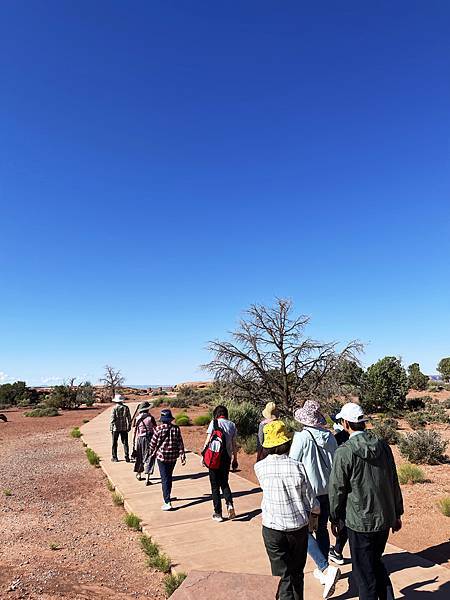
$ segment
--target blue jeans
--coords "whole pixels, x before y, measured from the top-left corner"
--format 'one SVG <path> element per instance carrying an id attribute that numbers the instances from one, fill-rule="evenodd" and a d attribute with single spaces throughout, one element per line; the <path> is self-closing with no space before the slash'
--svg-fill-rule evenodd
<path id="1" fill-rule="evenodd" d="M 157 460 L 161 479 L 163 497 L 165 504 L 170 503 L 172 487 L 172 482 L 173 472 L 176 462 L 170 463 Z"/>
<path id="2" fill-rule="evenodd" d="M 318 521 L 318 528 L 315 536 L 308 532 L 308 553 L 316 564 L 319 570 L 324 571 L 328 566 L 328 555 L 330 547 L 330 540 L 327 526 L 328 522 L 330 509 L 329 504 L 329 499 L 328 494 L 317 496 L 317 498 L 320 504 L 320 513 Z"/>

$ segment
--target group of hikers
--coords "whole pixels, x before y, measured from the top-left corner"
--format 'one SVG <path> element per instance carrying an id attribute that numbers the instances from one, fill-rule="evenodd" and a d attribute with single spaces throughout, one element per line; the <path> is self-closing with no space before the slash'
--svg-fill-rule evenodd
<path id="1" fill-rule="evenodd" d="M 390 530 L 397 531 L 402 527 L 403 502 L 392 453 L 389 445 L 366 429 L 368 419 L 359 405 L 351 402 L 345 404 L 334 417 L 334 433 L 328 429 L 318 402 L 309 400 L 294 413 L 295 420 L 302 425 L 302 430 L 290 435 L 274 403 L 270 401 L 264 409 L 257 436 L 257 459 L 254 469 L 262 491 L 262 536 L 273 574 L 280 578 L 277 596 L 279 600 L 303 600 L 304 570 L 308 553 L 316 565 L 314 575 L 323 586 L 323 598 L 331 597 L 341 573 L 339 567 L 344 564 L 343 549 L 348 540 L 351 555 L 353 580 L 357 586 L 360 600 L 394 600 L 394 592 L 382 558 Z M 134 458 L 134 470 L 139 480 L 144 472 L 148 486 L 156 463 L 160 473 L 163 497 L 162 510 L 172 510 L 171 496 L 173 471 L 178 458 L 185 464 L 185 450 L 180 428 L 173 424 L 174 418 L 169 409 L 162 409 L 158 425 L 150 412 L 151 404 L 143 401 L 132 416 L 122 396 L 115 395 L 111 420 L 112 444 L 112 460 L 117 462 L 117 443 L 120 436 L 124 445 L 125 461 Z M 236 517 L 229 481 L 230 469 L 237 470 L 237 427 L 229 418 L 226 406 L 215 407 L 208 429 L 202 453 L 202 464 L 208 468 L 214 511 L 212 517 L 215 522 L 224 522 L 221 493 L 224 498 L 229 520 Z M 134 425 L 133 453 L 130 459 L 128 443 L 128 433 Z M 331 546 L 328 528 L 329 522 L 336 542 Z"/>

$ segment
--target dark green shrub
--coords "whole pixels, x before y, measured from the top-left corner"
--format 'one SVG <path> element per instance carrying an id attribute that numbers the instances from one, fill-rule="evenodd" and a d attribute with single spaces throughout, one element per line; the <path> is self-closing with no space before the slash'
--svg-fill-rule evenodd
<path id="1" fill-rule="evenodd" d="M 186 400 L 176 397 L 178 398 L 169 399 L 167 402 L 168 406 L 172 408 L 188 408 L 189 404 Z"/>
<path id="2" fill-rule="evenodd" d="M 421 431 L 409 433 L 400 437 L 398 444 L 400 452 L 404 458 L 410 462 L 418 464 L 437 464 L 443 460 L 443 455 L 447 446 L 447 442 L 443 441 L 439 433 L 431 430 L 432 431 Z"/>
<path id="3" fill-rule="evenodd" d="M 154 408 L 157 408 L 161 406 L 164 401 L 164 399 L 162 398 L 154 398 L 151 403 Z"/>
<path id="4" fill-rule="evenodd" d="M 410 427 L 414 430 L 423 429 L 427 423 L 427 420 L 422 412 L 418 412 L 414 413 L 409 413 L 405 415 L 405 419 Z"/>
<path id="5" fill-rule="evenodd" d="M 58 385 L 53 388 L 46 400 L 46 405 L 50 407 L 61 409 L 74 409 L 80 406 L 81 402 L 77 394 L 77 388 L 69 385 Z"/>
<path id="6" fill-rule="evenodd" d="M 78 427 L 75 427 L 71 430 L 70 435 L 71 437 L 75 438 L 79 438 L 82 436 L 81 432 Z"/>
<path id="7" fill-rule="evenodd" d="M 397 422 L 393 419 L 385 419 L 374 423 L 373 431 L 377 437 L 384 439 L 388 444 L 394 445 L 398 443 L 399 437 L 396 427 L 392 425 L 392 421 Z"/>
<path id="8" fill-rule="evenodd" d="M 446 357 L 446 358 L 441 359 L 437 367 L 437 371 L 441 374 L 442 379 L 445 383 L 450 381 L 450 357 Z"/>
<path id="9" fill-rule="evenodd" d="M 249 401 L 238 402 L 226 400 L 223 404 L 228 408 L 229 414 L 229 419 L 235 423 L 239 434 L 244 438 L 257 432 L 259 423 L 262 417 L 260 409 Z"/>
<path id="10" fill-rule="evenodd" d="M 81 405 L 83 404 L 89 407 L 93 406 L 95 399 L 95 391 L 94 387 L 90 384 L 91 383 L 87 381 L 80 385 L 79 385 L 76 393 L 77 395 L 77 402 Z"/>
<path id="11" fill-rule="evenodd" d="M 408 366 L 408 388 L 416 390 L 423 390 L 427 389 L 429 378 L 424 374 L 420 371 L 420 367 L 419 363 L 414 363 Z"/>
<path id="12" fill-rule="evenodd" d="M 154 390 L 151 395 L 154 396 L 166 396 L 169 394 L 166 391 L 162 390 Z"/>
<path id="13" fill-rule="evenodd" d="M 186 574 L 181 572 L 175 574 L 171 573 L 166 575 L 164 579 L 164 583 L 165 591 L 167 598 L 169 598 L 181 584 L 186 578 Z"/>
<path id="14" fill-rule="evenodd" d="M 425 407 L 425 399 L 430 399 L 429 395 L 424 397 L 419 397 L 407 398 L 405 404 L 405 406 L 406 410 L 410 411 L 423 410 Z"/>
<path id="15" fill-rule="evenodd" d="M 209 415 L 201 415 L 196 417 L 195 417 L 193 421 L 195 426 L 204 426 L 209 424 L 211 420 L 211 416 Z"/>
<path id="16" fill-rule="evenodd" d="M 424 416 L 428 423 L 441 423 L 445 424 L 450 422 L 450 418 L 449 418 L 445 409 L 441 404 L 435 403 L 437 404 L 429 404 L 424 414 Z"/>
<path id="17" fill-rule="evenodd" d="M 28 401 L 31 395 L 36 396 L 36 393 L 33 395 L 31 390 L 27 389 L 25 382 L 21 381 L 16 381 L 18 382 L 0 385 L 0 405 L 5 409 L 5 405 L 16 406 L 19 402 Z M 30 402 L 34 404 L 37 399 Z"/>
<path id="18" fill-rule="evenodd" d="M 401 410 L 405 405 L 406 395 L 408 391 L 408 386 L 406 373 L 399 359 L 395 357 L 385 357 L 369 367 L 364 377 L 362 400 L 362 404 L 367 412 L 381 412 L 397 410 Z"/>
<path id="19" fill-rule="evenodd" d="M 187 414 L 181 413 L 177 415 L 176 414 L 175 421 L 176 425 L 181 426 L 187 426 L 191 425 L 191 423 L 190 419 Z"/>
<path id="20" fill-rule="evenodd" d="M 30 411 L 24 413 L 24 416 L 29 417 L 54 417 L 59 415 L 58 409 L 50 407 L 46 407 L 48 408 L 37 408 Z"/>

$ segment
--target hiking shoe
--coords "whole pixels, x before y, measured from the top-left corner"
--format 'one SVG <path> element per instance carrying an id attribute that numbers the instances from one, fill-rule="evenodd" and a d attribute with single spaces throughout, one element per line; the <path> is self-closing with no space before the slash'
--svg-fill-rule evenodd
<path id="1" fill-rule="evenodd" d="M 125 460 L 128 464 L 129 463 L 131 462 L 129 457 L 126 457 Z"/>
<path id="2" fill-rule="evenodd" d="M 212 516 L 212 520 L 216 521 L 217 522 L 223 522 L 224 520 L 222 516 L 222 515 L 215 513 Z"/>
<path id="3" fill-rule="evenodd" d="M 231 505 L 227 505 L 228 518 L 231 520 L 235 518 L 236 516 L 235 510 L 233 506 Z"/>
<path id="4" fill-rule="evenodd" d="M 313 576 L 320 581 L 320 582 L 323 586 L 325 583 L 325 571 L 323 571 L 319 570 L 321 569 L 315 568 L 313 572 Z"/>
<path id="5" fill-rule="evenodd" d="M 117 460 L 119 459 L 114 457 L 110 459 L 112 460 L 110 461 L 115 462 L 120 462 Z"/>
<path id="6" fill-rule="evenodd" d="M 323 599 L 329 598 L 334 594 L 336 584 L 341 574 L 340 569 L 332 566 L 329 566 L 324 573 L 321 574 L 324 576 L 324 584 Z"/>
<path id="7" fill-rule="evenodd" d="M 164 503 L 161 508 L 161 510 L 165 511 L 169 511 L 172 510 L 172 506 L 170 502 L 168 503 Z"/>
<path id="8" fill-rule="evenodd" d="M 328 558 L 328 560 L 334 562 L 335 564 L 342 565 L 345 563 L 344 559 L 342 554 L 336 551 L 334 547 L 330 547 Z"/>

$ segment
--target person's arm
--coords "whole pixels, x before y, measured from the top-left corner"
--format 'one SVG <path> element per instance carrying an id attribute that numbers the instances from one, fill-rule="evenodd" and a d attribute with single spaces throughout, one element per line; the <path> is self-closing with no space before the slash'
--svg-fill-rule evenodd
<path id="1" fill-rule="evenodd" d="M 264 427 L 266 423 L 265 424 L 263 420 L 259 425 L 258 430 L 258 439 L 260 446 L 262 446 L 264 442 Z"/>
<path id="2" fill-rule="evenodd" d="M 293 438 L 289 454 L 289 457 L 299 462 L 303 459 L 304 446 L 303 435 L 302 437 L 301 432 L 296 432 L 293 437 Z"/>
<path id="3" fill-rule="evenodd" d="M 110 424 L 110 431 L 113 431 L 113 428 L 115 424 L 115 419 L 116 407 L 114 407 L 111 413 Z"/>
<path id="4" fill-rule="evenodd" d="M 184 444 L 180 428 L 178 428 L 177 435 L 178 435 L 179 451 L 179 457 L 180 455 L 182 465 L 185 465 L 186 461 L 186 458 Z"/>
<path id="5" fill-rule="evenodd" d="M 231 465 L 233 470 L 235 470 L 239 467 L 237 456 L 238 451 L 237 444 L 237 429 L 235 425 L 234 424 L 234 428 L 231 440 L 232 452 L 232 465 Z"/>
<path id="6" fill-rule="evenodd" d="M 329 484 L 328 491 L 330 506 L 330 521 L 336 528 L 340 521 L 345 521 L 345 513 L 347 498 L 349 490 L 351 459 L 351 452 L 345 447 L 341 447 L 335 452 Z"/>
<path id="7" fill-rule="evenodd" d="M 159 438 L 160 434 L 160 430 L 156 429 L 151 439 L 149 450 L 149 454 L 151 458 L 152 457 L 156 454 L 156 450 L 158 446 Z"/>
<path id="8" fill-rule="evenodd" d="M 306 472 L 303 467 L 300 468 L 301 480 L 301 492 L 302 502 L 308 512 L 311 512 L 315 514 L 320 514 L 320 504 L 316 496 L 308 478 Z"/>
<path id="9" fill-rule="evenodd" d="M 128 433 L 131 429 L 131 413 L 129 408 L 127 405 L 126 410 L 127 429 Z"/>

